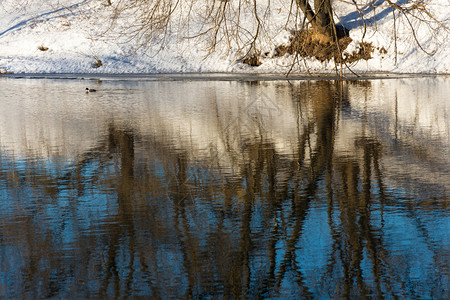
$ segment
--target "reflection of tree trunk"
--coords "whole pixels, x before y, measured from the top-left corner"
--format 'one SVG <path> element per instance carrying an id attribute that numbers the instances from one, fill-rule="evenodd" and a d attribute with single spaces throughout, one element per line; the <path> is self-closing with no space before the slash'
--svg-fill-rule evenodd
<path id="1" fill-rule="evenodd" d="M 341 211 L 340 215 L 342 224 L 346 239 L 340 242 L 340 248 L 343 268 L 344 278 L 343 297 L 350 297 L 354 278 L 356 277 L 358 283 L 361 283 L 359 276 L 361 273 L 362 247 L 359 233 L 358 222 L 359 190 L 358 192 L 359 177 L 360 169 L 358 163 L 352 160 L 349 160 L 342 164 L 340 169 L 342 181 L 342 193 L 340 199 L 340 206 Z"/>
<path id="2" fill-rule="evenodd" d="M 200 277 L 197 260 L 197 256 L 201 251 L 195 237 L 191 235 L 191 227 L 189 223 L 189 218 L 187 213 L 186 202 L 189 196 L 190 192 L 188 188 L 189 181 L 188 172 L 188 160 L 185 154 L 176 154 L 176 177 L 173 183 L 176 186 L 173 186 L 174 193 L 173 198 L 175 214 L 175 226 L 177 230 L 183 258 L 183 265 L 188 281 L 187 291 L 185 297 L 188 298 L 194 298 L 198 297 L 197 282 L 198 275 Z"/>
<path id="3" fill-rule="evenodd" d="M 132 216 L 132 200 L 134 181 L 134 137 L 131 133 L 127 132 L 120 132 L 118 138 L 120 147 L 121 155 L 121 173 L 118 192 L 118 198 L 122 216 L 125 218 L 124 221 L 131 220 Z"/>
<path id="4" fill-rule="evenodd" d="M 306 126 L 305 133 L 300 140 L 298 170 L 299 182 L 304 181 L 306 184 L 303 189 L 303 195 L 297 195 L 298 192 L 292 196 L 295 218 L 295 222 L 292 228 L 290 236 L 286 243 L 286 252 L 280 264 L 277 279 L 277 288 L 280 285 L 290 265 L 297 265 L 296 261 L 302 258 L 296 258 L 295 252 L 297 243 L 303 232 L 303 225 L 309 210 L 309 204 L 316 196 L 316 192 L 320 181 L 326 178 L 330 178 L 331 163 L 333 154 L 336 110 L 336 98 L 333 92 L 333 84 L 324 81 L 319 84 L 313 97 L 314 105 L 314 117 L 313 122 L 316 128 L 316 136 L 317 140 L 316 147 L 312 152 L 311 161 L 307 172 L 303 174 L 303 159 L 305 152 L 305 146 L 309 137 L 310 129 Z M 303 281 L 303 275 L 297 267 L 298 284 L 303 288 L 304 296 L 311 296 Z"/>
<path id="5" fill-rule="evenodd" d="M 134 168 L 135 164 L 134 141 L 134 136 L 131 132 L 125 131 L 120 136 L 121 162 L 121 177 L 119 185 L 118 197 L 120 213 L 123 219 L 121 224 L 126 224 L 128 228 L 129 244 L 128 251 L 130 261 L 129 262 L 129 273 L 126 282 L 126 291 L 125 295 L 129 295 L 132 289 L 132 284 L 134 272 L 134 266 L 135 252 L 134 248 L 135 244 L 134 213 L 133 209 L 134 181 Z"/>
<path id="6" fill-rule="evenodd" d="M 377 235 L 372 228 L 371 221 L 371 213 L 370 205 L 372 204 L 371 187 L 372 161 L 373 159 L 373 165 L 376 173 L 379 172 L 379 160 L 381 149 L 380 144 L 375 141 L 364 139 L 362 139 L 363 157 L 364 174 L 363 175 L 363 191 L 361 197 L 363 203 L 359 206 L 360 224 L 359 234 L 361 238 L 366 240 L 367 248 L 369 256 L 372 261 L 373 275 L 375 279 L 376 290 L 378 295 L 383 295 L 381 286 L 383 279 L 380 275 L 384 273 L 381 269 L 383 263 L 381 259 L 384 255 L 379 254 L 385 252 L 381 238 L 378 238 Z M 384 285 L 389 286 L 391 283 L 384 279 Z M 381 191 L 383 186 L 379 186 Z"/>
<path id="7" fill-rule="evenodd" d="M 255 195 L 253 194 L 252 187 L 247 187 L 247 193 L 245 196 L 245 201 L 242 220 L 241 227 L 240 247 L 239 251 L 238 260 L 236 266 L 236 272 L 231 272 L 234 273 L 233 292 L 233 298 L 237 299 L 242 296 L 247 294 L 249 292 L 250 276 L 251 269 L 249 264 L 250 256 L 250 252 L 252 248 L 251 233 L 251 229 L 250 225 L 252 216 L 253 207 L 253 203 L 255 199 Z"/>
<path id="8" fill-rule="evenodd" d="M 379 165 L 381 146 L 375 141 L 362 138 L 356 142 L 363 151 L 361 160 L 362 168 L 357 160 L 353 160 L 346 158 L 336 160 L 339 165 L 338 173 L 341 180 L 341 188 L 338 194 L 342 234 L 334 235 L 333 252 L 332 256 L 339 256 L 343 270 L 339 271 L 334 270 L 335 263 L 330 261 L 328 277 L 337 272 L 344 274 L 343 297 L 349 297 L 354 293 L 364 295 L 376 292 L 377 295 L 383 295 L 382 286 L 390 287 L 390 282 L 381 276 L 389 271 L 383 270 L 383 266 L 387 265 L 381 258 L 389 256 L 384 247 L 381 239 L 373 228 L 371 214 L 372 196 L 371 192 L 372 186 L 372 164 L 375 171 L 381 193 L 381 205 L 384 200 L 384 195 Z M 364 252 L 372 262 L 372 274 L 375 284 L 375 291 L 367 286 L 363 276 L 363 262 Z M 356 282 L 358 290 L 354 291 Z"/>
<path id="9" fill-rule="evenodd" d="M 261 176 L 264 166 L 264 157 L 262 153 L 264 151 L 261 146 L 261 144 L 256 144 L 254 145 L 248 145 L 248 160 L 245 165 L 243 177 L 245 178 L 245 186 L 244 205 L 242 215 L 240 235 L 240 247 L 235 259 L 233 266 L 230 270 L 230 276 L 232 279 L 232 295 L 234 299 L 248 294 L 250 281 L 250 265 L 249 267 L 250 252 L 252 247 L 251 234 L 251 222 L 254 202 L 256 197 L 256 193 L 260 192 L 262 188 Z"/>
<path id="10" fill-rule="evenodd" d="M 134 248 L 135 243 L 134 240 L 133 201 L 134 179 L 134 137 L 133 132 L 116 130 L 112 125 L 109 130 L 109 151 L 111 152 L 119 150 L 121 155 L 120 175 L 117 188 L 118 210 L 117 220 L 113 222 L 109 229 L 109 242 L 106 267 L 107 272 L 102 284 L 101 295 L 106 297 L 108 288 L 112 279 L 115 298 L 121 296 L 121 290 L 120 281 L 124 279 L 119 273 L 119 267 L 123 268 L 126 266 L 118 266 L 118 259 L 117 257 L 121 238 L 125 236 L 129 237 L 129 244 L 128 253 L 130 261 L 128 268 L 130 271 L 126 284 L 127 292 L 131 289 L 131 282 L 133 279 Z"/>

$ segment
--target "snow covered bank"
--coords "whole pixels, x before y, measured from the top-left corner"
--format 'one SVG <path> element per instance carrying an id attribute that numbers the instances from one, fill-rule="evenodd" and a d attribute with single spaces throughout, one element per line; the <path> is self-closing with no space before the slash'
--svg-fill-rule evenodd
<path id="1" fill-rule="evenodd" d="M 207 57 L 208 40 L 204 38 L 187 39 L 185 34 L 192 34 L 201 26 L 193 20 L 188 31 L 184 22 L 175 22 L 164 37 L 164 44 L 155 44 L 135 52 L 136 44 L 118 33 L 133 21 L 133 16 L 120 15 L 116 21 L 117 27 L 110 29 L 114 6 L 106 6 L 103 0 L 65 0 L 33 1 L 5 0 L 0 3 L 0 72 L 25 73 L 106 73 L 219 72 L 250 73 L 284 73 L 289 71 L 295 58 L 292 54 L 274 58 L 273 53 L 276 46 L 288 42 L 295 25 L 294 20 L 286 23 L 290 2 L 278 0 L 271 2 L 270 10 L 265 13 L 266 22 L 257 45 L 263 55 L 260 67 L 251 67 L 240 62 L 244 50 L 220 42 L 213 53 Z M 399 13 L 394 21 L 392 10 L 382 1 L 358 0 L 360 11 L 356 11 L 352 3 L 342 1 L 335 1 L 336 22 L 340 22 L 348 28 L 353 41 L 346 51 L 357 50 L 362 38 L 374 46 L 373 58 L 352 64 L 350 68 L 356 72 L 437 73 L 450 74 L 450 40 L 446 28 L 450 28 L 450 4 L 448 0 L 426 1 L 426 8 L 432 12 L 435 19 L 427 23 L 415 19 L 405 20 Z M 300 60 L 292 70 L 294 73 L 317 72 L 334 72 L 335 66 L 333 62 L 322 63 L 313 59 Z M 254 28 L 252 21 L 243 19 L 240 26 L 247 28 Z M 207 5 L 207 1 L 198 1 L 198 7 Z M 367 3 L 375 3 L 377 8 L 370 7 Z M 413 35 L 409 23 L 416 29 Z M 261 0 L 261 9 L 266 6 Z M 397 3 L 408 3 L 402 0 Z"/>

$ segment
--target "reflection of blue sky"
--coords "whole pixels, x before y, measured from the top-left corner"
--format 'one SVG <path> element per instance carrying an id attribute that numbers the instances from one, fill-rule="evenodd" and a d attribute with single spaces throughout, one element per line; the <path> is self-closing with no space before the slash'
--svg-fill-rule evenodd
<path id="1" fill-rule="evenodd" d="M 390 256 L 399 260 L 394 264 L 399 267 L 392 271 L 396 277 L 401 277 L 403 282 L 409 285 L 426 287 L 430 285 L 432 286 L 435 284 L 429 280 L 432 278 L 436 278 L 434 273 L 437 266 L 434 265 L 435 258 L 432 249 L 428 248 L 426 238 L 417 231 L 417 227 L 413 224 L 414 218 L 412 218 L 405 212 L 389 213 L 384 220 L 383 236 L 386 246 L 386 251 L 390 252 Z M 426 228 L 427 231 L 442 230 L 442 228 L 432 228 Z"/>
<path id="2" fill-rule="evenodd" d="M 24 249 L 21 248 L 14 245 L 5 244 L 3 240 L 0 246 L 0 263 L 1 261 L 0 270 L 0 297 L 8 299 L 15 298 L 10 293 L 2 294 L 2 291 L 10 289 L 18 289 L 24 285 L 22 278 L 18 272 L 19 271 L 24 269 L 26 265 L 25 261 L 25 257 L 17 254 L 24 254 Z"/>
<path id="3" fill-rule="evenodd" d="M 30 175 L 30 163 L 25 160 L 8 161 L 6 158 L 2 158 L 3 173 L 12 170 L 18 174 L 19 181 L 15 187 L 4 186 L 5 182 L 0 181 L 0 215 L 5 219 L 22 215 L 33 215 L 35 226 L 40 227 L 42 232 L 51 231 L 55 239 L 64 243 L 74 242 L 79 236 L 80 231 L 91 230 L 103 221 L 117 214 L 117 197 L 114 191 L 103 190 L 93 182 L 92 178 L 98 175 L 98 164 L 94 163 L 85 168 L 82 174 L 85 190 L 79 195 L 76 187 L 67 185 L 65 181 L 59 181 L 59 177 L 71 171 L 70 163 L 52 162 L 47 160 L 41 161 L 36 159 L 32 164 L 36 175 Z M 56 194 L 45 194 L 45 188 L 54 188 L 50 185 L 51 180 L 55 182 L 60 182 L 59 186 L 55 186 Z M 36 177 L 37 184 L 32 180 L 23 183 L 22 178 L 25 174 Z M 49 183 L 49 186 L 39 186 L 39 179 Z M 70 157 L 67 162 L 73 161 Z"/>
<path id="4" fill-rule="evenodd" d="M 303 228 L 302 235 L 296 245 L 296 262 L 299 269 L 305 276 L 305 283 L 312 290 L 314 290 L 316 285 L 320 282 L 326 271 L 326 267 L 329 262 L 332 242 L 331 232 L 329 225 L 326 221 L 328 216 L 326 205 L 321 205 L 316 203 L 310 207 L 308 214 L 303 224 Z"/>

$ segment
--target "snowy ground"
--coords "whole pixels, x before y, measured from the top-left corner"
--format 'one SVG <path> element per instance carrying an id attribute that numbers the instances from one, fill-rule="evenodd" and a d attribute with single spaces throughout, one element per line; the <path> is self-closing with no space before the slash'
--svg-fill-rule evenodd
<path id="1" fill-rule="evenodd" d="M 291 19 L 286 23 L 290 1 L 272 0 L 268 11 L 263 0 L 259 10 L 264 12 L 264 23 L 256 44 L 257 50 L 265 54 L 260 67 L 251 67 L 240 62 L 245 50 L 238 48 L 238 44 L 231 44 L 231 50 L 225 42 L 217 44 L 216 51 L 207 56 L 208 36 L 204 35 L 197 38 L 185 38 L 199 31 L 198 17 L 190 20 L 189 27 L 184 23 L 186 10 L 178 12 L 164 38 L 164 44 L 156 43 L 136 51 L 136 41 L 127 39 L 122 33 L 135 21 L 133 14 L 119 16 L 115 27 L 110 28 L 113 6 L 106 6 L 104 0 L 2 0 L 0 4 L 0 72 L 23 73 L 152 73 L 220 72 L 249 73 L 285 73 L 291 68 L 294 56 L 273 57 L 275 47 L 287 42 L 296 23 Z M 394 24 L 393 11 L 387 8 L 385 0 L 357 0 L 361 11 L 356 11 L 351 1 L 335 0 L 336 22 L 340 22 L 348 28 L 353 41 L 346 51 L 357 50 L 362 38 L 367 42 L 371 42 L 376 49 L 371 60 L 356 62 L 349 67 L 358 73 L 370 72 L 450 74 L 450 46 L 449 31 L 443 28 L 450 28 L 450 0 L 428 0 L 422 1 L 433 17 L 427 14 L 417 15 L 428 22 L 420 22 L 415 18 L 407 19 L 398 13 Z M 307 71 L 324 73 L 334 72 L 335 66 L 333 62 L 321 63 L 311 58 L 295 64 L 292 73 L 303 73 Z M 239 26 L 253 33 L 255 26 L 251 11 L 242 15 Z M 194 9 L 203 9 L 207 0 L 195 1 Z M 400 0 L 396 2 L 411 7 L 411 1 Z M 94 66 L 98 59 L 103 63 L 101 67 Z M 377 7 L 372 9 L 367 3 L 375 3 Z M 409 23 L 417 30 L 413 35 Z M 360 16 L 360 12 L 364 15 L 364 23 Z M 231 0 L 231 6 L 236 0 Z"/>

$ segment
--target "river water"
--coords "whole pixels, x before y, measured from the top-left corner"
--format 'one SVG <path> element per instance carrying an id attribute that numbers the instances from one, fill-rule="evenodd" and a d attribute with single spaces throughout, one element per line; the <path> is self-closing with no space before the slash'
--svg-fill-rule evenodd
<path id="1" fill-rule="evenodd" d="M 119 78 L 91 80 L 0 78 L 0 298 L 113 298 L 135 296 L 159 298 L 362 298 L 449 298 L 450 102 L 450 79 L 446 77 L 382 79 L 355 81 L 297 80 L 170 80 L 123 80 Z M 96 93 L 84 93 L 86 86 L 97 89 Z"/>

